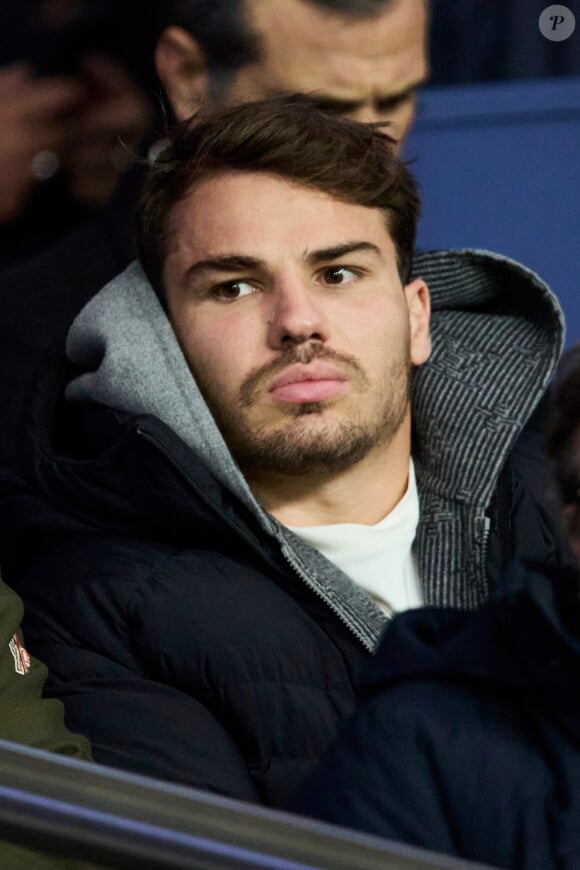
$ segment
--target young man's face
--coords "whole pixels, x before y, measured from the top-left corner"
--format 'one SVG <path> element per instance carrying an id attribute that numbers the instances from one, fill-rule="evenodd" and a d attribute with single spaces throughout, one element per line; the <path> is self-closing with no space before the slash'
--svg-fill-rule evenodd
<path id="1" fill-rule="evenodd" d="M 395 249 L 380 211 L 350 204 L 267 173 L 228 172 L 207 179 L 174 207 L 170 219 L 170 239 L 164 273 L 169 315 L 185 356 L 230 449 L 243 469 L 298 475 L 314 471 L 339 471 L 361 460 L 371 451 L 388 445 L 409 413 L 409 366 L 422 364 L 429 355 L 429 302 L 427 286 L 419 279 L 403 288 L 398 274 Z"/>

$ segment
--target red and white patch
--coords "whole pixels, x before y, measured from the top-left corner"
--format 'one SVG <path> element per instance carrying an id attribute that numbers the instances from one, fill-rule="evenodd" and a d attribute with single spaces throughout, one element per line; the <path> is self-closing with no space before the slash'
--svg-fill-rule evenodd
<path id="1" fill-rule="evenodd" d="M 16 674 L 24 675 L 30 671 L 30 656 L 15 633 L 9 643 L 9 648 L 13 656 Z"/>

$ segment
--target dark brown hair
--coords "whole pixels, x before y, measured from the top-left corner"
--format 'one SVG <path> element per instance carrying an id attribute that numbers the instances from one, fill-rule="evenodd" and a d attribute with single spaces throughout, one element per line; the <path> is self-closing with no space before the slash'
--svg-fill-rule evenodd
<path id="1" fill-rule="evenodd" d="M 169 143 L 152 166 L 146 178 L 137 215 L 137 239 L 139 255 L 146 273 L 157 292 L 164 297 L 162 276 L 168 238 L 168 218 L 173 206 L 207 176 L 223 171 L 268 172 L 347 202 L 381 210 L 397 252 L 398 268 L 403 284 L 409 281 L 420 202 L 415 182 L 405 165 L 395 154 L 395 141 L 372 126 L 328 115 L 302 96 L 294 95 L 232 107 L 208 116 L 199 115 L 177 128 Z"/>

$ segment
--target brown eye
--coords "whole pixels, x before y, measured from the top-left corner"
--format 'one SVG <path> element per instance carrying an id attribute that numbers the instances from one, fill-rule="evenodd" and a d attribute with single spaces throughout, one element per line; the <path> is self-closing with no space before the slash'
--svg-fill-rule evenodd
<path id="1" fill-rule="evenodd" d="M 233 301 L 251 294 L 256 289 L 249 282 L 243 281 L 234 281 L 220 284 L 213 288 L 212 293 L 216 298 L 226 301 Z"/>
<path id="2" fill-rule="evenodd" d="M 340 267 L 333 267 L 324 271 L 323 275 L 325 283 L 332 285 L 340 285 L 350 283 L 355 279 L 356 275 L 352 270 L 342 266 Z"/>

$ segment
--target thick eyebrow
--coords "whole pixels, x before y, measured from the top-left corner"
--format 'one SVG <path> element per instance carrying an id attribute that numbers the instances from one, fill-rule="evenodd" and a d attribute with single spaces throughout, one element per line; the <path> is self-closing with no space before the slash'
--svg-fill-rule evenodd
<path id="1" fill-rule="evenodd" d="M 229 255 L 227 256 L 211 257 L 196 262 L 189 267 L 184 276 L 184 281 L 189 281 L 204 272 L 215 271 L 233 274 L 248 271 L 260 270 L 265 271 L 269 268 L 267 263 L 262 259 L 244 255 Z M 374 244 L 360 241 L 348 243 L 310 252 L 305 252 L 304 259 L 307 264 L 314 266 L 338 259 L 352 253 L 361 252 L 370 252 L 382 260 L 382 254 L 379 248 Z"/>
<path id="2" fill-rule="evenodd" d="M 359 108 L 364 105 L 364 101 L 342 99 L 328 95 L 307 94 L 304 98 L 314 106 L 322 111 L 334 114 L 347 114 L 355 111 Z"/>
<path id="3" fill-rule="evenodd" d="M 184 280 L 190 280 L 202 272 L 217 271 L 228 273 L 235 273 L 254 270 L 267 270 L 267 263 L 262 259 L 244 255 L 237 255 L 233 255 L 213 257 L 201 260 L 191 265 L 185 273 Z M 381 250 L 376 246 L 368 242 L 357 241 L 305 253 L 304 258 L 307 263 L 313 266 L 340 258 L 351 253 L 368 251 L 382 258 Z"/>
<path id="4" fill-rule="evenodd" d="M 324 249 L 320 249 L 306 253 L 304 257 L 305 261 L 310 265 L 314 266 L 324 262 L 335 260 L 356 252 L 369 252 L 382 259 L 382 252 L 377 246 L 371 243 L 362 241 L 343 244 Z"/>
<path id="5" fill-rule="evenodd" d="M 258 258 L 241 255 L 231 255 L 208 258 L 197 262 L 191 265 L 187 270 L 184 276 L 186 280 L 196 277 L 199 273 L 209 271 L 219 271 L 229 273 L 233 273 L 257 269 L 264 269 L 266 266 L 266 262 Z"/>

